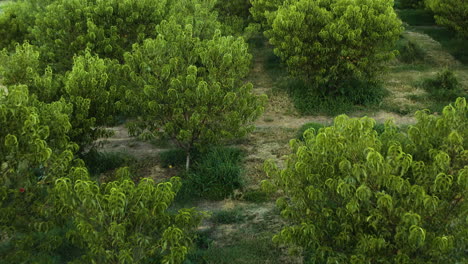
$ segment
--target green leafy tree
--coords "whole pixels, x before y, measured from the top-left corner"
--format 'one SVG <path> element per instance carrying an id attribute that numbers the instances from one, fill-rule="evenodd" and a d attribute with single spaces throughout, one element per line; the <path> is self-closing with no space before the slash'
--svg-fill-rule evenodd
<path id="1" fill-rule="evenodd" d="M 265 187 L 278 188 L 284 193 L 277 202 L 282 214 L 291 224 L 274 237 L 274 241 L 290 245 L 292 250 L 302 249 L 307 263 L 467 263 L 466 252 L 468 243 L 468 152 L 468 107 L 464 98 L 459 98 L 455 104 L 445 107 L 441 116 L 433 116 L 422 110 L 416 113 L 417 123 L 409 128 L 407 133 L 400 132 L 392 122 L 387 122 L 385 132 L 379 136 L 374 129 L 375 121 L 369 118 L 351 119 L 343 115 L 336 118 L 333 126 L 320 129 L 318 135 L 313 128 L 304 133 L 305 141 L 291 140 L 292 152 L 283 169 L 279 169 L 271 162 L 265 164 L 268 175 L 273 177 L 272 181 L 265 183 Z"/>
<path id="2" fill-rule="evenodd" d="M 464 38 L 468 38 L 468 2 L 464 0 L 426 0 L 426 6 L 434 12 L 435 16 L 436 22 L 441 25 L 446 26 L 458 32 L 460 36 Z"/>
<path id="3" fill-rule="evenodd" d="M 40 54 L 37 48 L 27 42 L 26 42 L 21 45 L 16 43 L 15 52 L 11 53 L 5 49 L 0 52 L 0 77 L 4 85 L 27 85 L 30 93 L 35 95 L 40 101 L 47 102 L 52 102 L 60 99 L 61 92 L 60 88 L 61 84 L 60 80 L 57 75 L 54 75 L 51 68 L 41 65 L 40 58 Z"/>
<path id="4" fill-rule="evenodd" d="M 26 43 L 16 46 L 16 52 L 10 54 L 7 50 L 0 51 L 0 76 L 4 85 L 15 85 L 22 84 L 27 85 L 30 93 L 35 95 L 41 102 L 52 102 L 61 98 L 65 99 L 72 107 L 69 113 L 69 118 L 73 128 L 67 133 L 72 141 L 77 143 L 82 149 L 89 146 L 95 139 L 110 134 L 101 127 L 113 123 L 115 116 L 119 114 L 116 103 L 124 96 L 124 87 L 128 82 L 121 66 L 116 60 L 104 59 L 91 55 L 88 49 L 83 55 L 74 57 L 72 69 L 63 76 L 59 74 L 53 74 L 51 67 L 46 67 L 43 74 L 40 74 L 42 67 L 40 61 L 40 53 L 35 46 Z"/>
<path id="5" fill-rule="evenodd" d="M 216 0 L 179 0 L 173 1 L 168 14 L 165 20 L 171 20 L 182 26 L 188 25 L 192 25 L 192 33 L 194 37 L 198 37 L 202 39 L 211 39 L 215 33 L 216 30 L 221 26 L 218 20 L 218 15 L 214 11 Z"/>
<path id="6" fill-rule="evenodd" d="M 252 94 L 252 84 L 242 84 L 240 79 L 248 74 L 251 57 L 246 44 L 241 38 L 225 37 L 221 36 L 219 31 L 210 39 L 203 40 L 193 35 L 193 27 L 189 25 L 183 27 L 174 22 L 162 22 L 157 28 L 158 34 L 157 39 L 146 39 L 142 45 L 135 45 L 131 53 L 125 54 L 126 66 L 131 74 L 134 89 L 127 91 L 127 108 L 140 117 L 140 121 L 133 127 L 135 132 L 149 131 L 154 133 L 158 128 L 175 141 L 187 154 L 187 170 L 190 162 L 190 151 L 195 147 L 201 147 L 206 144 L 218 142 L 223 139 L 236 138 L 244 135 L 254 127 L 248 124 L 262 113 L 264 99 Z"/>
<path id="7" fill-rule="evenodd" d="M 64 92 L 63 96 L 73 105 L 73 112 L 70 118 L 73 128 L 70 134 L 71 139 L 82 147 L 89 146 L 95 140 L 100 137 L 109 135 L 109 132 L 102 128 L 102 127 L 113 123 L 115 116 L 119 113 L 116 104 L 124 95 L 125 75 L 121 66 L 117 61 L 108 59 L 102 59 L 97 56 L 91 55 L 87 50 L 84 55 L 75 57 L 72 69 L 65 75 L 64 82 Z"/>
<path id="8" fill-rule="evenodd" d="M 256 21 L 261 24 L 264 29 L 270 28 L 271 24 L 268 20 L 274 18 L 275 14 L 275 13 L 278 9 L 285 1 L 286 0 L 250 0 L 252 7 L 249 9 L 255 21 Z"/>
<path id="9" fill-rule="evenodd" d="M 222 24 L 222 32 L 226 35 L 242 35 L 248 39 L 248 37 L 245 33 L 246 29 L 253 20 L 249 10 L 251 6 L 250 0 L 217 0 L 216 3 L 215 9 L 219 14 L 219 19 Z"/>
<path id="10" fill-rule="evenodd" d="M 67 134 L 72 128 L 67 116 L 71 110 L 71 106 L 63 101 L 54 102 L 49 104 L 40 102 L 33 97 L 29 95 L 27 86 L 8 86 L 6 91 L 0 91 L 0 223 L 2 247 L 0 251 L 0 258 L 8 263 L 19 263 L 28 260 L 39 263 L 47 263 L 51 255 L 46 253 L 52 251 L 59 247 L 60 234 L 37 232 L 35 224 L 46 220 L 42 214 L 48 185 L 53 183 L 56 178 L 67 175 L 70 167 L 81 164 L 74 159 L 74 154 L 77 149 L 76 144 L 70 143 Z"/>
<path id="11" fill-rule="evenodd" d="M 31 40 L 31 33 L 29 29 L 35 25 L 36 15 L 42 13 L 49 4 L 56 0 L 18 0 L 14 1 L 9 1 L 6 5 L 2 6 L 2 9 L 0 13 L 0 49 L 7 48 L 14 49 L 15 43 L 22 43 L 27 40 Z"/>
<path id="12" fill-rule="evenodd" d="M 96 1 L 98 0 L 82 1 L 57 0 L 47 6 L 45 11 L 37 15 L 34 27 L 31 30 L 32 42 L 41 48 L 41 54 L 45 62 L 50 63 L 54 70 L 61 72 L 71 69 L 74 55 L 81 55 L 88 48 L 92 53 L 97 54 L 101 57 L 115 59 L 122 61 L 124 52 L 130 50 L 133 43 L 141 42 L 146 38 L 154 36 L 154 29 L 167 14 L 170 1 L 148 0 L 126 0 Z"/>
<path id="13" fill-rule="evenodd" d="M 287 1 L 274 13 L 274 17 L 268 20 L 272 28 L 264 33 L 275 47 L 274 51 L 287 65 L 290 72 L 318 85 L 321 90 L 329 94 L 340 92 L 344 85 L 354 79 L 367 81 L 375 79 L 375 74 L 382 69 L 382 63 L 394 57 L 397 51 L 392 50 L 402 31 L 401 23 L 393 9 L 393 0 L 319 0 L 315 1 L 303 0 L 297 1 Z"/>
<path id="14" fill-rule="evenodd" d="M 53 209 L 56 213 L 71 219 L 73 228 L 66 235 L 77 245 L 84 250 L 85 254 L 72 263 L 182 263 L 190 248 L 193 238 L 193 231 L 200 223 L 203 218 L 204 214 L 193 209 L 181 209 L 176 213 L 171 213 L 168 209 L 173 201 L 180 186 L 180 179 L 172 178 L 170 182 L 155 184 L 152 179 L 144 178 L 137 184 L 131 181 L 128 168 L 122 168 L 117 171 L 118 180 L 101 184 L 90 180 L 85 169 L 77 168 L 70 177 L 58 179 L 53 190 L 55 205 Z"/>

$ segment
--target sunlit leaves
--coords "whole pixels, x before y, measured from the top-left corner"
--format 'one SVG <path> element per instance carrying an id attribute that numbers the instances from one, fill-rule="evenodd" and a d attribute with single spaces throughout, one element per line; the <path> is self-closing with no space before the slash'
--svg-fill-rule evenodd
<path id="1" fill-rule="evenodd" d="M 57 180 L 53 191 L 56 198 L 54 210 L 72 219 L 76 232 L 72 229 L 68 233 L 75 243 L 87 251 L 82 258 L 92 262 L 107 263 L 147 263 L 149 259 L 161 259 L 161 263 L 183 263 L 193 238 L 191 232 L 201 221 L 203 214 L 192 209 L 182 209 L 174 214 L 167 211 L 175 196 L 175 192 L 179 188 L 180 180 L 174 177 L 170 182 L 155 184 L 153 180 L 148 178 L 143 179 L 137 184 L 130 180 L 128 168 L 122 168 L 117 171 L 117 181 L 101 184 L 90 180 L 83 169 L 76 169 L 76 173 L 82 174 L 79 179 L 61 178 Z"/>
<path id="2" fill-rule="evenodd" d="M 429 263 L 465 261 L 466 240 L 467 234 L 466 221 L 468 214 L 466 198 L 468 177 L 466 147 L 467 109 L 465 99 L 460 98 L 452 105 L 445 108 L 443 116 L 432 116 L 425 112 L 417 112 L 418 122 L 405 133 L 398 130 L 391 123 L 387 123 L 384 133 L 378 136 L 373 129 L 373 121 L 367 118 L 353 119 L 343 116 L 336 117 L 334 125 L 320 130 L 318 134 L 310 133 L 306 141 L 291 141 L 291 153 L 282 170 L 271 162 L 265 163 L 265 170 L 272 180 L 264 184 L 265 188 L 279 189 L 282 195 L 277 202 L 281 215 L 291 223 L 273 240 L 305 251 L 306 261 L 313 263 L 362 263 L 374 262 L 393 263 Z M 315 227 L 314 233 L 296 231 L 311 224 Z"/>
<path id="3" fill-rule="evenodd" d="M 147 39 L 140 45 L 134 45 L 132 52 L 125 55 L 126 64 L 130 70 L 134 88 L 126 93 L 127 108 L 135 115 L 139 116 L 143 122 L 138 123 L 141 132 L 146 129 L 151 132 L 158 128 L 163 128 L 164 133 L 176 141 L 178 145 L 188 153 L 194 146 L 198 148 L 230 138 L 241 137 L 253 128 L 248 124 L 256 119 L 261 113 L 263 109 L 264 98 L 252 94 L 252 84 L 242 84 L 241 79 L 248 73 L 251 56 L 243 39 L 221 36 L 220 32 L 215 27 L 215 34 L 206 39 L 197 38 L 192 25 L 180 26 L 176 20 L 163 21 L 157 28 L 158 37 L 154 39 Z"/>

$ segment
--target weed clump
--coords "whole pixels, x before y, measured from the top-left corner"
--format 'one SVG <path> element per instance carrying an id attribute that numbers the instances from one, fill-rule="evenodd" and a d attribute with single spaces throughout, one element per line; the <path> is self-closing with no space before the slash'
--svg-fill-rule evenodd
<path id="1" fill-rule="evenodd" d="M 453 100 L 459 96 L 463 92 L 461 87 L 461 83 L 459 82 L 457 77 L 453 71 L 449 69 L 445 68 L 434 77 L 436 78 L 430 78 L 423 80 L 421 84 L 424 89 L 435 99 L 446 100 Z"/>
<path id="2" fill-rule="evenodd" d="M 186 152 L 181 149 L 172 149 L 161 152 L 159 155 L 161 166 L 165 168 L 170 167 L 182 166 L 185 164 L 186 160 Z"/>
<path id="3" fill-rule="evenodd" d="M 82 158 L 85 163 L 88 170 L 91 175 L 98 175 L 102 173 L 116 169 L 120 167 L 128 166 L 136 161 L 134 157 L 127 153 L 121 152 L 100 152 L 95 149 L 91 149 L 88 153 L 84 154 Z"/>
<path id="4" fill-rule="evenodd" d="M 242 165 L 243 153 L 239 148 L 223 147 L 214 147 L 206 151 L 198 154 L 190 171 L 182 175 L 183 183 L 179 198 L 189 198 L 191 199 L 195 197 L 213 200 L 221 200 L 233 194 L 234 190 L 241 188 L 243 186 L 242 175 L 243 170 Z"/>
<path id="5" fill-rule="evenodd" d="M 323 114 L 332 116 L 345 113 L 351 111 L 357 106 L 370 106 L 379 103 L 387 94 L 387 92 L 379 81 L 360 80 L 355 78 L 351 78 L 344 84 L 337 88 L 332 92 L 328 92 L 317 84 L 306 82 L 300 79 L 289 78 L 279 84 L 280 89 L 286 90 L 291 97 L 295 107 L 301 114 L 309 115 L 312 114 Z"/>
<path id="6" fill-rule="evenodd" d="M 271 197 L 270 196 L 268 193 L 262 190 L 249 190 L 244 193 L 242 197 L 244 201 L 246 201 L 256 203 L 263 203 L 269 201 Z"/>
<path id="7" fill-rule="evenodd" d="M 244 222 L 243 221 L 247 218 L 240 207 L 236 207 L 236 208 L 229 210 L 221 210 L 214 212 L 211 218 L 212 222 L 216 224 L 232 224 Z"/>
<path id="8" fill-rule="evenodd" d="M 425 61 L 426 53 L 420 46 L 412 41 L 406 39 L 402 39 L 404 40 L 401 40 L 398 46 L 399 46 L 399 52 L 398 59 L 402 62 L 408 64 L 421 63 Z"/>

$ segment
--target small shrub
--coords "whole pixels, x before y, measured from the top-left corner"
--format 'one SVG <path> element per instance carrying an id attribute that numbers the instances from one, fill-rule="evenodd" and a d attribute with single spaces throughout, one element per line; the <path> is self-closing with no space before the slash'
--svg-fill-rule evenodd
<path id="1" fill-rule="evenodd" d="M 304 80 L 289 78 L 279 84 L 280 88 L 288 91 L 297 110 L 302 114 L 318 114 L 335 115 L 345 113 L 351 110 L 356 106 L 361 105 L 369 106 L 380 102 L 387 93 L 380 82 L 374 81 L 367 81 L 355 79 L 351 79 L 340 87 L 336 92 L 331 94 L 325 92 L 316 85 L 312 83 L 306 83 Z"/>
<path id="2" fill-rule="evenodd" d="M 182 166 L 185 164 L 186 160 L 186 153 L 181 149 L 172 149 L 161 152 L 159 155 L 161 163 L 161 166 L 166 168 L 172 166 L 170 167 Z"/>
<path id="3" fill-rule="evenodd" d="M 236 208 L 229 210 L 222 210 L 214 212 L 211 218 L 212 222 L 216 224 L 230 224 L 239 223 L 244 221 L 246 217 L 243 213 L 241 208 L 240 207 L 236 207 Z"/>
<path id="4" fill-rule="evenodd" d="M 418 62 L 424 62 L 426 54 L 424 50 L 417 44 L 409 40 L 405 39 L 404 39 L 399 42 L 399 54 L 398 58 L 400 61 L 405 63 L 410 64 Z"/>
<path id="5" fill-rule="evenodd" d="M 195 159 L 195 163 L 190 172 L 187 173 L 183 176 L 184 180 L 182 187 L 180 199 L 196 197 L 217 200 L 223 199 L 230 196 L 234 190 L 241 188 L 243 184 L 241 179 L 242 171 L 241 161 L 243 157 L 243 152 L 239 149 L 235 148 L 217 147 L 202 153 Z"/>
<path id="6" fill-rule="evenodd" d="M 243 200 L 250 202 L 258 203 L 262 203 L 266 202 L 270 200 L 270 195 L 267 193 L 261 190 L 248 190 L 250 191 L 246 191 L 243 195 Z"/>
<path id="7" fill-rule="evenodd" d="M 438 73 L 437 73 L 436 77 L 423 80 L 422 83 L 422 87 L 434 97 L 434 99 L 453 100 L 462 93 L 461 86 L 460 82 L 459 82 L 457 77 L 454 72 L 448 69 L 445 69 Z"/>
<path id="8" fill-rule="evenodd" d="M 304 139 L 303 135 L 305 131 L 311 128 L 313 128 L 316 132 L 316 133 L 318 132 L 320 128 L 324 127 L 324 125 L 319 123 L 311 122 L 312 123 L 307 123 L 301 126 L 296 134 L 296 138 L 300 140 L 304 140 Z"/>
<path id="9" fill-rule="evenodd" d="M 87 168 L 91 175 L 98 175 L 102 173 L 122 167 L 128 166 L 135 162 L 135 158 L 128 153 L 118 152 L 100 152 L 95 149 L 92 149 L 82 157 L 85 162 Z"/>

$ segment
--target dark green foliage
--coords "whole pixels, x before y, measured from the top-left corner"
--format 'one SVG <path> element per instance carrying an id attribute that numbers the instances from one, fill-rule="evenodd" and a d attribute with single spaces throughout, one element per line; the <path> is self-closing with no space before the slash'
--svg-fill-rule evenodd
<path id="1" fill-rule="evenodd" d="M 35 25 L 36 15 L 44 13 L 46 7 L 56 0 L 17 0 L 15 1 L 10 1 L 1 8 L 0 15 L 0 49 L 7 48 L 13 51 L 15 43 L 22 43 L 26 40 L 31 40 L 31 34 L 30 29 Z"/>
<path id="2" fill-rule="evenodd" d="M 460 82 L 459 83 L 458 79 L 455 74 L 452 70 L 446 68 L 440 72 L 433 78 L 426 79 L 422 81 L 421 86 L 433 96 L 435 100 L 453 100 L 459 96 L 463 93 Z"/>
<path id="3" fill-rule="evenodd" d="M 310 122 L 312 123 L 307 123 L 301 126 L 299 129 L 296 134 L 296 138 L 300 140 L 304 140 L 304 138 L 303 136 L 305 131 L 312 128 L 313 129 L 314 129 L 316 133 L 320 130 L 319 129 L 324 127 L 324 125 L 320 123 Z"/>
<path id="4" fill-rule="evenodd" d="M 434 14 L 435 19 L 438 24 L 449 28 L 457 32 L 460 37 L 466 40 L 468 37 L 468 1 L 464 0 L 426 0 L 426 5 Z"/>
<path id="5" fill-rule="evenodd" d="M 123 62 L 123 53 L 131 49 L 132 44 L 139 42 L 146 38 L 155 36 L 154 28 L 162 19 L 168 11 L 166 7 L 166 1 L 140 0 L 122 1 L 118 0 L 104 1 L 78 1 L 56 0 L 43 12 L 37 15 L 35 24 L 32 30 L 32 42 L 40 46 L 43 59 L 49 63 L 55 70 L 61 72 L 71 69 L 74 55 L 80 55 L 87 47 L 94 53 L 103 58 L 112 58 Z"/>
<path id="6" fill-rule="evenodd" d="M 374 129 L 380 136 L 385 130 L 385 124 L 383 123 L 377 123 L 374 125 Z"/>
<path id="7" fill-rule="evenodd" d="M 404 9 L 402 10 L 397 10 L 398 15 L 402 21 L 410 26 L 431 26 L 435 25 L 435 21 L 432 12 L 428 10 L 424 9 Z"/>
<path id="8" fill-rule="evenodd" d="M 83 155 L 82 159 L 83 159 L 88 170 L 91 175 L 98 175 L 102 173 L 122 167 L 126 167 L 132 165 L 136 161 L 134 157 L 126 153 L 120 152 L 100 152 L 95 149 L 91 149 L 90 151 Z"/>
<path id="9" fill-rule="evenodd" d="M 401 9 L 419 8 L 424 6 L 424 0 L 396 0 L 395 3 L 395 7 Z"/>
<path id="10" fill-rule="evenodd" d="M 398 43 L 397 42 L 399 52 L 398 59 L 403 62 L 408 64 L 417 63 L 423 63 L 425 60 L 426 54 L 422 48 L 416 43 L 405 38 L 401 38 L 403 39 L 400 39 Z"/>
<path id="11" fill-rule="evenodd" d="M 250 0 L 217 0 L 215 8 L 219 15 L 219 19 L 223 25 L 223 33 L 227 35 L 242 35 L 244 30 L 248 25 L 251 20 L 251 16 L 249 10 L 251 6 Z"/>
<path id="12" fill-rule="evenodd" d="M 376 80 L 376 76 L 385 68 L 383 64 L 396 56 L 394 45 L 402 31 L 401 21 L 397 17 L 391 5 L 393 1 L 383 0 L 362 0 L 358 1 L 342 0 L 312 1 L 304 0 L 297 1 L 285 1 L 271 16 L 268 20 L 271 28 L 264 33 L 275 47 L 274 51 L 287 66 L 290 73 L 315 84 L 313 88 L 319 90 L 323 93 L 334 97 L 350 87 L 358 89 L 353 83 L 357 81 L 361 83 Z M 366 94 L 372 94 L 372 91 L 352 91 L 351 95 L 357 92 L 362 96 Z"/>
<path id="13" fill-rule="evenodd" d="M 184 150 L 180 149 L 172 149 L 170 150 L 166 150 L 161 152 L 159 155 L 161 166 L 166 168 L 170 166 L 173 167 L 183 167 L 186 160 L 186 154 Z"/>
<path id="14" fill-rule="evenodd" d="M 280 88 L 286 90 L 292 98 L 294 105 L 299 112 L 303 114 L 318 114 L 335 115 L 345 113 L 352 110 L 359 105 L 370 106 L 380 102 L 383 97 L 388 93 L 380 82 L 372 81 L 349 80 L 336 94 L 332 95 L 328 94 L 314 84 L 309 84 L 299 79 L 288 78 L 279 84 Z"/>
<path id="15" fill-rule="evenodd" d="M 244 155 L 241 149 L 225 147 L 214 147 L 205 152 L 199 154 L 198 158 L 196 158 L 193 168 L 183 176 L 184 179 L 181 192 L 181 199 L 188 197 L 195 197 L 204 198 L 212 200 L 218 200 L 223 199 L 232 195 L 233 191 L 242 187 L 243 183 L 242 178 L 242 160 Z"/>
<path id="16" fill-rule="evenodd" d="M 215 211 L 212 215 L 210 219 L 213 223 L 218 224 L 232 224 L 239 223 L 243 222 L 246 218 L 241 208 L 240 207 L 236 207 L 234 208 L 229 210 L 225 210 Z"/>
<path id="17" fill-rule="evenodd" d="M 271 233 L 261 233 L 259 234 L 248 234 L 247 237 L 236 243 L 231 243 L 222 247 L 213 245 L 205 249 L 201 249 L 188 256 L 188 259 L 192 262 L 187 262 L 184 264 L 231 264 L 235 263 L 256 264 L 274 263 L 276 264 L 285 263 L 283 258 L 284 258 L 280 249 L 271 242 Z"/>
<path id="18" fill-rule="evenodd" d="M 270 194 L 262 190 L 247 190 L 243 193 L 242 198 L 245 201 L 256 203 L 262 203 L 266 202 L 270 200 Z"/>

